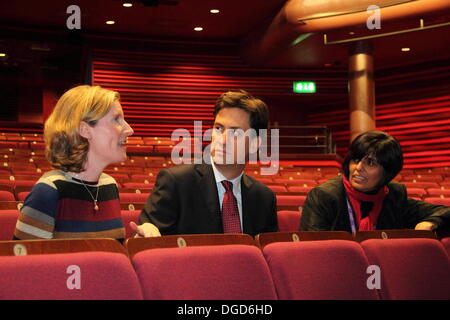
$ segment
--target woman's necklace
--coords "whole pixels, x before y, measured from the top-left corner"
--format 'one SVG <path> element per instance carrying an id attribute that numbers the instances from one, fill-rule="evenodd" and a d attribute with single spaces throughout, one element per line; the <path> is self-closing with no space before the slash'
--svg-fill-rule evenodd
<path id="1" fill-rule="evenodd" d="M 89 189 L 84 182 L 79 176 L 80 175 L 76 174 L 77 179 L 80 180 L 83 185 L 88 192 L 92 199 L 94 203 L 94 210 L 97 211 L 99 210 L 99 207 L 97 203 L 98 200 L 99 186 L 97 186 L 96 195 L 95 199 L 92 193 L 91 193 Z"/>

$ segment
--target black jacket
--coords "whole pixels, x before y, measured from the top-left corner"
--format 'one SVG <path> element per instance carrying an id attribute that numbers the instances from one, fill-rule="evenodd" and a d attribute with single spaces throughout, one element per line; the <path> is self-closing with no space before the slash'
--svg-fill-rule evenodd
<path id="1" fill-rule="evenodd" d="M 326 231 L 330 230 L 339 231 L 351 231 L 350 221 L 346 201 L 346 193 L 341 176 L 329 180 L 310 191 L 307 197 L 303 208 L 300 227 L 300 231 Z M 425 202 L 408 198 L 405 186 L 398 183 L 392 182 L 388 184 L 389 192 L 384 199 L 383 206 L 378 219 L 376 228 L 377 230 L 388 229 L 413 229 L 417 223 L 424 221 L 428 221 L 437 223 L 438 227 L 448 224 L 450 220 L 450 207 L 430 204 Z"/>
<path id="2" fill-rule="evenodd" d="M 182 165 L 160 170 L 154 188 L 139 218 L 139 224 L 147 222 L 153 223 L 160 231 L 162 235 L 177 234 L 200 234 L 223 233 L 220 205 L 217 188 L 212 166 L 205 164 L 197 165 Z M 241 184 L 243 232 L 253 236 L 265 232 L 277 232 L 276 197 L 271 190 L 250 176 L 243 174 Z"/>

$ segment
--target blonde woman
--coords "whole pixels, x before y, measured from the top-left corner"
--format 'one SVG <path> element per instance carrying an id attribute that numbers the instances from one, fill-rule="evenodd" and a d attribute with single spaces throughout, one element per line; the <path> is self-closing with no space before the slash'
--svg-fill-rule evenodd
<path id="1" fill-rule="evenodd" d="M 95 86 L 82 85 L 67 91 L 59 100 L 45 124 L 44 135 L 46 146 L 46 157 L 55 169 L 46 173 L 39 179 L 26 199 L 19 215 L 14 235 L 15 239 L 87 238 L 98 237 L 115 238 L 122 241 L 125 233 L 121 217 L 118 188 L 114 179 L 101 171 L 110 164 L 126 160 L 126 139 L 133 134 L 133 130 L 125 120 L 118 93 Z"/>

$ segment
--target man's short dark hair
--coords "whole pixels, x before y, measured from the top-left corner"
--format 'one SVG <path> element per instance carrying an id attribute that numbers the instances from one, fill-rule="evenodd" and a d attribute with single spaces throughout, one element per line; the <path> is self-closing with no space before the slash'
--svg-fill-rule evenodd
<path id="1" fill-rule="evenodd" d="M 269 119 L 269 113 L 267 105 L 261 100 L 253 96 L 244 90 L 238 91 L 231 91 L 223 93 L 216 101 L 215 105 L 214 114 L 214 119 L 220 111 L 225 108 L 238 108 L 243 110 L 249 114 L 250 120 L 249 124 L 251 128 L 256 130 L 257 134 L 259 134 L 259 129 L 268 129 Z"/>
<path id="2" fill-rule="evenodd" d="M 380 131 L 367 131 L 357 136 L 351 144 L 343 164 L 343 170 L 346 177 L 349 178 L 349 165 L 352 160 L 358 161 L 363 159 L 365 156 L 370 155 L 374 156 L 379 164 L 384 168 L 384 176 L 382 180 L 382 185 L 388 184 L 401 170 L 403 166 L 403 156 L 399 142 L 395 138 L 384 132 Z"/>

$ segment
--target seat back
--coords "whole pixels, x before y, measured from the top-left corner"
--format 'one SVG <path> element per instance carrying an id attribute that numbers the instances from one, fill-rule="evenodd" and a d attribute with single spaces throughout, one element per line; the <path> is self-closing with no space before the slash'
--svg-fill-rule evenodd
<path id="1" fill-rule="evenodd" d="M 277 212 L 278 227 L 278 231 L 284 232 L 289 231 L 298 231 L 300 228 L 300 224 L 301 212 L 299 211 L 281 210 Z"/>
<path id="2" fill-rule="evenodd" d="M 379 299 L 376 290 L 368 288 L 367 283 L 368 276 L 367 272 L 368 264 L 367 258 L 359 244 L 353 241 L 339 240 L 327 240 L 323 241 L 283 242 L 269 244 L 263 248 L 263 252 L 269 266 L 279 299 L 291 300 L 306 299 Z"/>
<path id="3" fill-rule="evenodd" d="M 255 238 L 258 245 L 262 248 L 267 245 L 274 242 L 292 242 L 305 241 L 328 240 L 353 240 L 352 236 L 349 232 L 341 231 L 305 231 L 303 232 L 297 231 L 293 232 L 271 232 L 258 234 Z"/>
<path id="4" fill-rule="evenodd" d="M 256 246 L 240 245 L 220 245 L 218 246 L 199 246 L 179 248 L 166 248 L 146 250 L 135 254 L 132 261 L 142 286 L 144 299 L 199 300 L 267 300 L 276 299 L 276 294 L 267 264 L 261 252 Z"/>
<path id="5" fill-rule="evenodd" d="M 371 264 L 379 266 L 381 273 L 381 286 L 380 293 L 382 299 L 450 299 L 450 265 L 449 258 L 443 246 L 437 239 L 389 239 L 385 240 L 375 239 L 365 240 L 361 244 Z"/>
<path id="6" fill-rule="evenodd" d="M 144 203 L 146 202 L 149 196 L 149 194 L 147 193 L 120 193 L 120 201 L 124 203 L 131 202 L 131 203 L 135 202 Z"/>
<path id="7" fill-rule="evenodd" d="M 0 241 L 5 240 L 12 240 L 14 235 L 14 232 L 19 214 L 19 211 L 16 209 L 10 209 L 6 210 L 0 210 Z"/>
<path id="8" fill-rule="evenodd" d="M 423 201 L 433 204 L 441 205 L 450 206 L 450 199 L 448 196 L 447 198 L 443 197 L 425 197 Z"/>
<path id="9" fill-rule="evenodd" d="M 76 252 L 97 251 L 101 251 L 119 253 L 126 255 L 125 247 L 115 239 L 108 238 L 74 239 L 47 239 L 25 240 L 11 240 L 12 236 L 8 241 L 0 241 L 0 256 L 28 255 L 45 254 L 72 253 Z"/>
<path id="10" fill-rule="evenodd" d="M 10 192 L 5 190 L 0 190 L 0 201 L 14 201 L 16 200 L 13 193 Z"/>
<path id="11" fill-rule="evenodd" d="M 382 230 L 362 231 L 358 231 L 354 233 L 354 237 L 355 241 L 361 242 L 368 239 L 383 239 L 406 238 L 427 238 L 436 239 L 436 235 L 434 232 L 427 230 L 400 229 L 399 229 L 397 230 Z"/>
<path id="12" fill-rule="evenodd" d="M 0 299 L 25 300 L 58 300 L 62 299 L 79 300 L 89 300 L 142 299 L 142 292 L 137 277 L 127 256 L 123 254 L 104 252 L 82 252 L 78 253 L 55 254 L 49 255 L 5 256 L 0 257 Z"/>
<path id="13" fill-rule="evenodd" d="M 161 248 L 177 248 L 195 246 L 203 246 L 226 245 L 237 244 L 257 246 L 255 241 L 249 234 L 193 234 L 191 235 L 171 235 L 159 237 L 141 238 L 130 238 L 125 241 L 126 250 L 131 259 L 138 252 L 150 249 Z"/>
<path id="14" fill-rule="evenodd" d="M 140 210 L 121 210 L 122 219 L 126 234 L 125 233 L 125 238 L 129 238 L 132 237 L 134 232 L 131 230 L 130 223 L 132 221 L 138 224 L 138 220 L 141 212 Z"/>
<path id="15" fill-rule="evenodd" d="M 441 241 L 448 254 L 449 258 L 450 256 L 450 237 L 446 237 L 446 238 L 441 239 Z"/>

